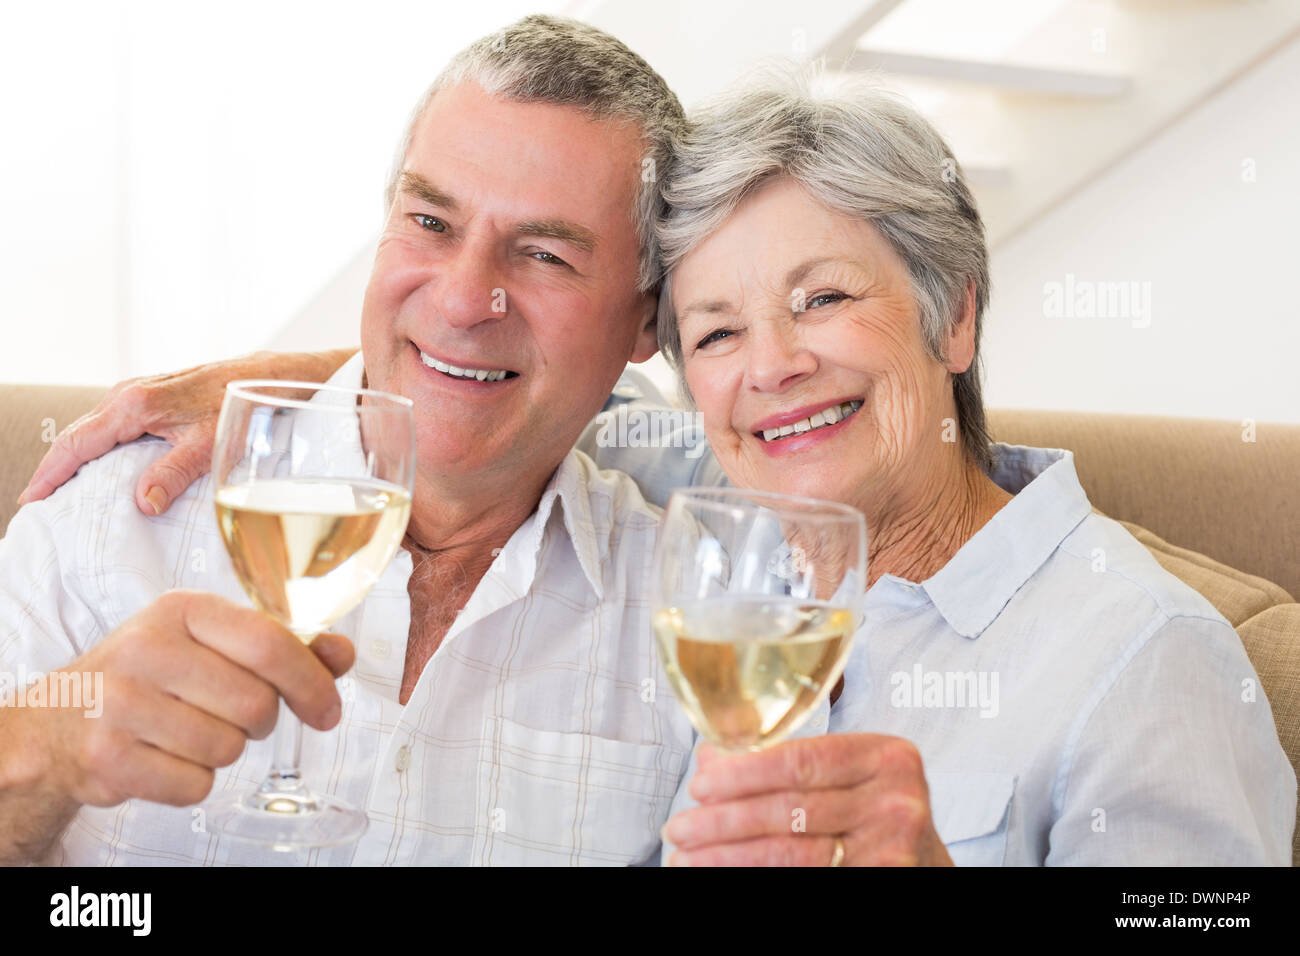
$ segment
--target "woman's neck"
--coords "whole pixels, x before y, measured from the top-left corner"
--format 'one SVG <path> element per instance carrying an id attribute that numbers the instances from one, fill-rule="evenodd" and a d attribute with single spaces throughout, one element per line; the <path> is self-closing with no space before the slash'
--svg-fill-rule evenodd
<path id="1" fill-rule="evenodd" d="M 940 480 L 925 483 L 920 490 L 877 516 L 873 522 L 869 550 L 868 587 L 886 573 L 914 582 L 924 581 L 939 571 L 1012 497 L 993 482 L 976 463 L 963 455 L 958 456 L 955 465 L 936 473 Z"/>

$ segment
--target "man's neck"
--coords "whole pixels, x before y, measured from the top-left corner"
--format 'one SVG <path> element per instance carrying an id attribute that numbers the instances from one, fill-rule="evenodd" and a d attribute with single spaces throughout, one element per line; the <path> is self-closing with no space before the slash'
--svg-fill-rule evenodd
<path id="1" fill-rule="evenodd" d="M 470 493 L 463 482 L 450 483 L 425 476 L 418 478 L 412 513 L 403 546 L 412 556 L 413 571 L 408 584 L 411 618 L 404 671 L 399 700 L 404 706 L 433 653 L 437 650 L 459 611 L 465 607 L 481 579 L 510 538 L 535 510 L 555 468 L 545 464 L 530 475 L 482 476 Z"/>

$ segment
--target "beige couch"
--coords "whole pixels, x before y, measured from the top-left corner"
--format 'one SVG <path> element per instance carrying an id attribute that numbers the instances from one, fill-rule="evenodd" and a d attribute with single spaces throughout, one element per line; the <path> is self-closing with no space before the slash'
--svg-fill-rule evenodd
<path id="1" fill-rule="evenodd" d="M 1125 523 L 1167 569 L 1205 595 L 1238 630 L 1273 708 L 1281 741 L 1294 766 L 1300 768 L 1300 607 L 1290 595 L 1300 593 L 1300 497 L 1296 493 L 1300 464 L 1300 425 L 1257 424 L 1252 436 L 1242 423 L 1083 413 L 1003 410 L 992 412 L 992 431 L 999 440 L 1020 444 L 1073 449 L 1080 479 L 1096 509 Z M 94 406 L 104 389 L 0 385 L 0 528 L 7 527 L 17 496 L 45 450 L 44 438 Z M 1300 864 L 1300 826 L 1293 860 Z"/>

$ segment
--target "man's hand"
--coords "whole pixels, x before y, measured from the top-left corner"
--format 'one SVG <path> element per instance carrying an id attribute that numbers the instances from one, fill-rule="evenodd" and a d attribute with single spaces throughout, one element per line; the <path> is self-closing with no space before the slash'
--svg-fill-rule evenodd
<path id="1" fill-rule="evenodd" d="M 85 709 L 63 706 L 0 709 L 0 862 L 25 862 L 39 858 L 58 836 L 79 805 L 113 806 L 132 797 L 182 807 L 203 801 L 213 785 L 215 770 L 237 761 L 249 739 L 265 738 L 276 724 L 281 696 L 306 724 L 324 731 L 337 725 L 342 703 L 333 681 L 352 667 L 355 654 L 350 641 L 338 634 L 323 634 L 309 647 L 263 614 L 210 593 L 178 590 L 164 594 L 59 673 L 103 674 L 97 717 L 87 717 Z"/>
<path id="2" fill-rule="evenodd" d="M 835 858 L 837 836 L 843 845 L 842 865 L 952 865 L 952 860 L 934 828 L 920 755 L 912 744 L 900 738 L 870 734 L 833 734 L 789 741 L 755 754 L 723 754 L 706 744 L 700 746 L 697 771 L 688 791 L 701 805 L 676 814 L 664 827 L 665 839 L 677 845 L 668 865 L 710 866 L 765 865 L 826 866 Z"/>
<path id="3" fill-rule="evenodd" d="M 161 514 L 188 486 L 210 470 L 217 421 L 228 381 L 246 378 L 268 378 L 324 381 L 356 351 L 351 349 L 313 353 L 285 353 L 263 352 L 161 375 L 130 379 L 115 385 L 95 409 L 64 429 L 55 439 L 18 501 L 20 505 L 46 497 L 72 476 L 81 465 L 147 433 L 170 441 L 174 447 L 145 470 L 134 493 L 138 509 L 147 516 Z"/>

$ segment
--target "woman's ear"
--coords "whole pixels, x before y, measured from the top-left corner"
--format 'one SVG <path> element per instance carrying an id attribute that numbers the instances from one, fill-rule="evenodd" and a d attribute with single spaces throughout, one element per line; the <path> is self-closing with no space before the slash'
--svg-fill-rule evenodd
<path id="1" fill-rule="evenodd" d="M 653 357 L 658 351 L 657 330 L 658 296 L 647 292 L 638 302 L 638 331 L 630 358 L 631 363 L 642 363 Z"/>
<path id="2" fill-rule="evenodd" d="M 975 284 L 973 279 L 968 279 L 960 320 L 949 329 L 945 352 L 945 366 L 950 373 L 958 375 L 964 372 L 970 367 L 975 355 L 975 323 L 976 307 Z"/>

